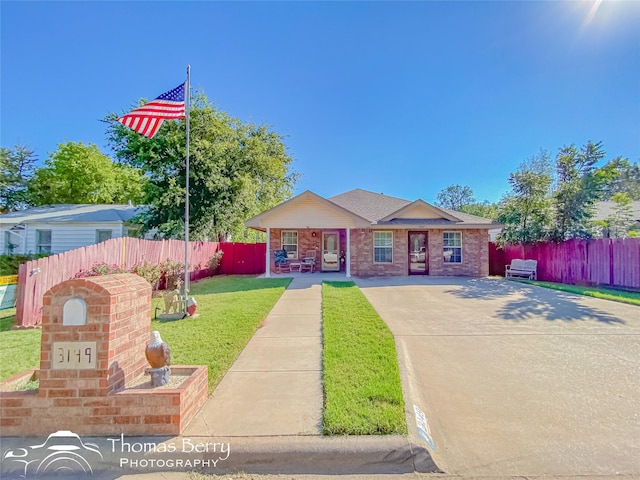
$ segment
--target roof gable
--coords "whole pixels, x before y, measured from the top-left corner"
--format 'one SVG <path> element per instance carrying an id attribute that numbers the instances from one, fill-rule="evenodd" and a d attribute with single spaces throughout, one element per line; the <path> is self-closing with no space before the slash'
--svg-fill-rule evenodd
<path id="1" fill-rule="evenodd" d="M 245 226 L 259 229 L 274 228 L 350 228 L 370 226 L 370 222 L 354 213 L 308 190 L 246 221 Z"/>
<path id="2" fill-rule="evenodd" d="M 419 219 L 436 220 L 443 219 L 455 222 L 461 222 L 460 218 L 445 210 L 439 208 L 419 199 L 380 219 L 380 221 L 390 221 L 396 219 Z"/>

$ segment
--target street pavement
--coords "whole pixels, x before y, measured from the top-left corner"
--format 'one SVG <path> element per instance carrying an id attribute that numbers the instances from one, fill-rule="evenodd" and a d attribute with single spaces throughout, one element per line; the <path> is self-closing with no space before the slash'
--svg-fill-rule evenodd
<path id="1" fill-rule="evenodd" d="M 499 279 L 430 278 L 405 277 L 378 279 L 356 279 L 356 283 L 392 330 L 398 349 L 408 420 L 415 404 L 425 413 L 435 448 L 428 447 L 435 462 L 446 473 L 466 476 L 640 475 L 640 307 L 575 295 Z M 413 422 L 409 421 L 412 438 L 418 435 Z"/>

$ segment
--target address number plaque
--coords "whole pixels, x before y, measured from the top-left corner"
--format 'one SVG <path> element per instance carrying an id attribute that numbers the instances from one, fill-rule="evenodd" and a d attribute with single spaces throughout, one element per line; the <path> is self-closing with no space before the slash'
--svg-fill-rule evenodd
<path id="1" fill-rule="evenodd" d="M 54 370 L 75 369 L 96 369 L 96 342 L 54 342 L 52 352 L 52 364 Z"/>

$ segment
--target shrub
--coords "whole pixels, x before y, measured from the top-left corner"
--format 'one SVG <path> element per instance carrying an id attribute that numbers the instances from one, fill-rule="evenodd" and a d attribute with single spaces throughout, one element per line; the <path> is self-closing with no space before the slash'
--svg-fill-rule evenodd
<path id="1" fill-rule="evenodd" d="M 104 262 L 100 262 L 95 264 L 89 269 L 84 269 L 77 273 L 73 278 L 82 278 L 105 275 L 123 273 L 128 273 L 127 269 L 123 269 L 119 266 L 114 264 L 110 265 Z"/>
<path id="2" fill-rule="evenodd" d="M 13 254 L 9 255 L 0 255 L 0 275 L 14 275 L 18 274 L 19 265 L 28 261 L 31 260 L 42 258 L 49 256 L 51 254 L 31 254 L 27 255 L 23 254 Z"/>
<path id="3" fill-rule="evenodd" d="M 131 273 L 137 274 L 147 280 L 151 285 L 153 289 L 156 289 L 162 274 L 160 265 L 154 264 L 144 261 L 144 263 L 135 266 L 131 269 Z"/>
<path id="4" fill-rule="evenodd" d="M 160 269 L 165 280 L 165 289 L 171 289 L 176 288 L 176 281 L 180 278 L 184 278 L 184 263 L 167 259 L 167 260 L 160 264 Z"/>
<path id="5" fill-rule="evenodd" d="M 208 260 L 207 265 L 208 268 L 211 275 L 213 275 L 217 274 L 220 267 L 223 254 L 223 250 L 218 250 L 220 251 L 215 252 L 213 256 Z"/>

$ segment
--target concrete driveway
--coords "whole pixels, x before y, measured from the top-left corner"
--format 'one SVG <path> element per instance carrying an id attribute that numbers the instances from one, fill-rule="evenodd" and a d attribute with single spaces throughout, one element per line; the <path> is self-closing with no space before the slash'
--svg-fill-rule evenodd
<path id="1" fill-rule="evenodd" d="M 396 338 L 404 389 L 409 427 L 414 436 L 417 432 L 413 405 L 418 406 L 426 415 L 435 447 L 432 455 L 439 467 L 447 473 L 465 475 L 593 475 L 640 474 L 640 307 L 574 295 L 498 279 L 424 278 L 407 277 L 392 279 L 356 279 L 356 283 L 389 326 Z"/>

